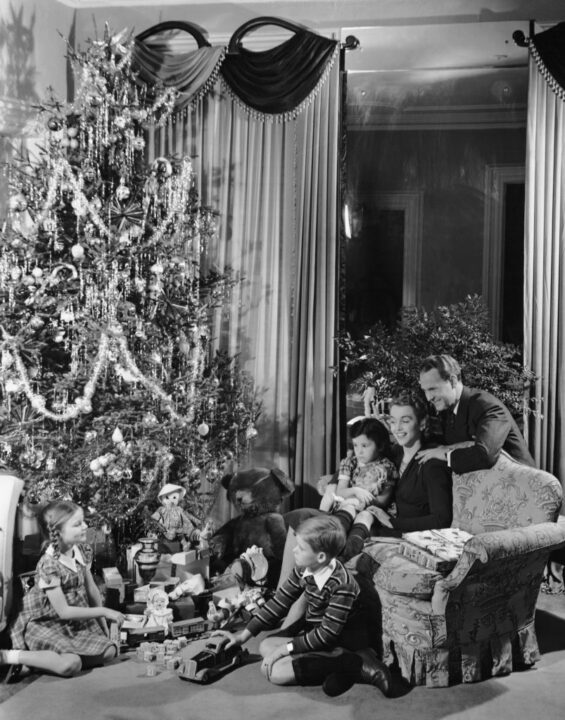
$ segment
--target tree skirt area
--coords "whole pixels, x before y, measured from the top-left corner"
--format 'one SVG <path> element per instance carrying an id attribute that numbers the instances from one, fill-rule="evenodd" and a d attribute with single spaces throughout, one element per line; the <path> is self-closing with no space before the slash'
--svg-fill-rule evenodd
<path id="1" fill-rule="evenodd" d="M 156 720 L 336 720 L 418 720 L 434 719 L 483 720 L 489 717 L 505 720 L 541 717 L 545 720 L 562 720 L 565 700 L 565 604 L 564 595 L 540 598 L 540 603 L 548 608 L 537 612 L 538 636 L 543 657 L 533 669 L 473 684 L 459 685 L 445 689 L 412 688 L 395 698 L 385 698 L 374 687 L 357 685 L 339 698 L 326 698 L 321 688 L 277 687 L 268 683 L 260 673 L 256 639 L 247 644 L 251 653 L 248 663 L 209 685 L 200 685 L 179 679 L 175 673 L 163 669 L 156 677 L 146 677 L 146 663 L 137 661 L 134 654 L 123 655 L 111 664 L 68 680 L 40 675 L 33 682 L 23 681 L 14 687 L 22 687 L 0 705 L 0 720 Z M 195 653 L 203 642 L 193 644 Z"/>

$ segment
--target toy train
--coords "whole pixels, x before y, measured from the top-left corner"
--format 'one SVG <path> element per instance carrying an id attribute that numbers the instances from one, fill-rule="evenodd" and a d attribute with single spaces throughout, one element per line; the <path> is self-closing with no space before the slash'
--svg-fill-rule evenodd
<path id="1" fill-rule="evenodd" d="M 200 635 L 208 631 L 208 623 L 203 617 L 197 617 L 178 621 L 169 624 L 170 634 L 172 638 L 176 638 L 182 636 L 190 638 Z"/>

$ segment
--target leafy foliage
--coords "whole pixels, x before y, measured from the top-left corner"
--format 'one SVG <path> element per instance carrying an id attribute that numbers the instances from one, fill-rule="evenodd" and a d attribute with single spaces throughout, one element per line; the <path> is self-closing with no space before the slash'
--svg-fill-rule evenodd
<path id="1" fill-rule="evenodd" d="M 347 334 L 340 338 L 341 363 L 352 390 L 361 392 L 368 386 L 374 386 L 380 399 L 388 398 L 396 387 L 419 388 L 419 371 L 422 360 L 430 354 L 448 354 L 457 359 L 462 369 L 464 384 L 486 390 L 500 399 L 518 420 L 523 416 L 525 387 L 533 380 L 533 375 L 523 368 L 520 349 L 514 345 L 495 342 L 490 331 L 488 312 L 480 296 L 466 296 L 463 302 L 439 307 L 429 312 L 421 308 L 405 308 L 397 326 L 391 331 L 381 324 L 377 324 L 358 341 Z"/>

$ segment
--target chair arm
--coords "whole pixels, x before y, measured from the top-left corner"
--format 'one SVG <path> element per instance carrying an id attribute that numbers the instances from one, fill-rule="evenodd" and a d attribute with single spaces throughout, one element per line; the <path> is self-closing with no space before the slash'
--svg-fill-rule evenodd
<path id="1" fill-rule="evenodd" d="M 548 556 L 554 550 L 565 545 L 565 526 L 550 522 L 545 522 L 526 527 L 521 527 L 492 532 L 480 533 L 469 540 L 465 545 L 458 562 L 450 574 L 436 583 L 432 598 L 432 608 L 434 613 L 440 614 L 444 612 L 450 592 L 463 582 L 471 570 L 477 563 L 486 564 L 492 561 L 501 560 L 539 551 L 546 551 Z"/>

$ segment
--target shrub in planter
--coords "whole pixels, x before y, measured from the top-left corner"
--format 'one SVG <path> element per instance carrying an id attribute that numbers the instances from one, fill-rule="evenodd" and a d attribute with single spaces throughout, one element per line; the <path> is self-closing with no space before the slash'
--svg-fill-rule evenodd
<path id="1" fill-rule="evenodd" d="M 341 365 L 346 374 L 348 391 L 361 393 L 369 386 L 375 387 L 377 398 L 381 400 L 388 398 L 396 387 L 419 388 L 419 371 L 422 360 L 430 354 L 448 354 L 457 359 L 462 369 L 464 384 L 489 391 L 503 402 L 519 422 L 523 419 L 525 390 L 533 378 L 533 374 L 523 367 L 520 347 L 495 341 L 490 331 L 488 312 L 480 296 L 468 296 L 460 303 L 438 307 L 429 312 L 421 308 L 405 308 L 396 327 L 391 331 L 381 324 L 377 324 L 358 340 L 346 334 L 339 339 Z"/>

